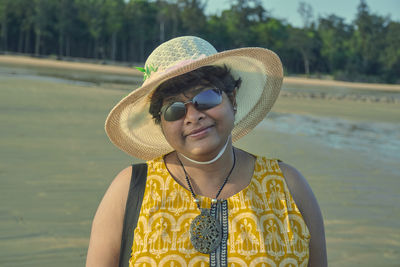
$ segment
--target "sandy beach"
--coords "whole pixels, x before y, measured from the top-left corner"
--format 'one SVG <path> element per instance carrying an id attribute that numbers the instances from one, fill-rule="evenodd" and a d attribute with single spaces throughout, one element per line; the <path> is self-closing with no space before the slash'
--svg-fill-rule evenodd
<path id="1" fill-rule="evenodd" d="M 92 218 L 99 202 L 113 177 L 124 167 L 138 161 L 121 152 L 108 141 L 103 129 L 105 117 L 116 102 L 140 84 L 141 79 L 132 68 L 19 57 L 0 56 L 0 168 L 0 266 L 82 266 L 85 260 Z M 400 196 L 400 85 L 358 84 L 289 77 L 285 79 L 281 96 L 267 118 L 251 133 L 239 141 L 236 145 L 253 153 L 281 159 L 298 168 L 308 180 L 319 202 L 325 221 L 329 266 L 397 266 L 400 261 Z"/>
<path id="2" fill-rule="evenodd" d="M 59 61 L 58 60 L 34 58 L 23 56 L 18 56 L 0 55 L 0 65 L 4 65 L 10 67 L 20 67 L 35 68 L 35 71 L 41 73 L 51 73 L 52 70 L 75 71 L 81 71 L 99 73 L 120 75 L 122 76 L 129 75 L 136 76 L 141 74 L 137 69 L 120 66 L 103 65 L 77 62 Z M 327 88 L 334 87 L 355 88 L 368 90 L 372 90 L 400 92 L 400 85 L 384 84 L 374 84 L 347 82 L 328 80 L 293 77 L 284 77 L 284 84 L 290 86 L 314 86 Z"/>

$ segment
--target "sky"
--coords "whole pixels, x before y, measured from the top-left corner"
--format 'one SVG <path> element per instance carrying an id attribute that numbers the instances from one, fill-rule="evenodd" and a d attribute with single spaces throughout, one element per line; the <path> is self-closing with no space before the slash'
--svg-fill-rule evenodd
<path id="1" fill-rule="evenodd" d="M 340 17 L 345 18 L 345 22 L 350 24 L 354 20 L 360 0 L 261 0 L 265 9 L 271 12 L 271 16 L 285 20 L 294 26 L 303 26 L 303 23 L 297 10 L 300 2 L 306 2 L 312 6 L 314 15 L 314 19 L 316 19 L 320 16 L 324 16 L 334 14 Z M 390 15 L 391 19 L 400 23 L 400 0 L 366 0 L 370 10 L 370 12 L 381 16 Z M 228 9 L 230 6 L 231 0 L 209 0 L 206 9 L 206 14 L 210 15 L 213 14 L 218 14 L 223 10 Z"/>

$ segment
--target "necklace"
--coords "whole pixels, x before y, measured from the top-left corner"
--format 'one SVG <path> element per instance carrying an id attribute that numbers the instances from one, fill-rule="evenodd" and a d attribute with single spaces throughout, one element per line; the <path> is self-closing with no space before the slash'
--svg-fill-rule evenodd
<path id="1" fill-rule="evenodd" d="M 180 159 L 177 157 L 180 164 L 184 172 L 186 181 L 196 204 L 198 208 L 201 212 L 198 216 L 193 219 L 190 226 L 190 239 L 193 246 L 196 250 L 200 252 L 205 254 L 209 254 L 215 250 L 220 244 L 222 239 L 222 231 L 220 223 L 212 216 L 210 214 L 210 210 L 200 208 L 200 199 L 197 198 L 190 182 L 189 176 Z M 234 149 L 232 149 L 233 153 L 233 165 L 221 186 L 218 191 L 215 198 L 212 199 L 211 203 L 211 207 L 217 203 L 217 199 L 228 180 L 235 166 L 236 162 L 236 157 Z"/>
<path id="2" fill-rule="evenodd" d="M 199 161 L 197 161 L 190 158 L 182 154 L 179 155 L 183 156 L 186 159 L 192 162 L 193 163 L 204 165 L 213 163 L 214 162 L 220 158 L 223 154 L 224 153 L 231 138 L 231 136 L 229 136 L 224 146 L 220 151 L 216 157 L 208 161 L 203 161 L 205 162 Z"/>

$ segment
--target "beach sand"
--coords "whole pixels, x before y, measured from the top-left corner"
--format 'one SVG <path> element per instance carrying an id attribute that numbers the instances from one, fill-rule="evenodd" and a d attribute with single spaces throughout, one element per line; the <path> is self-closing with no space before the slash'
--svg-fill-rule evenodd
<path id="1" fill-rule="evenodd" d="M 85 66 L 91 69 L 85 72 L 80 64 L 76 71 L 72 65 L 67 68 L 35 65 L 23 66 L 14 59 L 12 64 L 3 60 L 5 56 L 0 56 L 0 102 L 1 106 L 0 157 L 0 266 L 80 266 L 84 264 L 90 232 L 90 224 L 97 206 L 110 182 L 119 171 L 133 162 L 138 162 L 117 149 L 108 140 L 103 129 L 104 119 L 115 103 L 132 89 L 130 81 L 139 83 L 140 79 L 131 77 L 97 66 Z M 315 116 L 322 121 L 335 119 L 355 124 L 363 123 L 368 124 L 382 123 L 393 125 L 399 124 L 400 112 L 399 105 L 382 102 L 373 103 L 360 101 L 337 100 L 303 97 L 280 97 L 267 120 L 238 142 L 238 146 L 253 153 L 283 160 L 299 169 L 308 180 L 319 202 L 325 221 L 329 266 L 397 266 L 400 259 L 400 210 L 397 204 L 400 200 L 400 168 L 396 157 L 382 157 L 373 148 L 360 151 L 350 145 L 342 147 L 333 147 L 322 137 L 311 135 L 307 132 L 283 131 L 279 128 L 273 128 L 271 122 L 278 121 L 277 116 Z M 299 79 L 299 83 L 284 82 L 284 90 L 305 89 L 317 86 L 319 90 L 343 90 L 343 85 L 315 85 Z M 397 92 L 377 85 L 376 90 L 370 88 L 365 90 L 369 92 Z M 113 83 L 121 76 L 122 83 Z M 93 72 L 100 73 L 103 77 L 96 77 Z"/>
<path id="2" fill-rule="evenodd" d="M 126 77 L 127 75 L 132 76 L 142 75 L 142 73 L 135 69 L 122 66 L 103 65 L 77 62 L 60 61 L 56 60 L 42 58 L 42 59 L 23 56 L 0 55 L 0 64 L 9 67 L 19 67 L 34 68 L 36 73 L 43 74 L 52 74 L 57 75 L 57 71 L 62 70 L 67 76 L 69 71 L 75 74 L 80 71 L 85 71 L 87 76 L 89 73 L 115 75 Z M 293 77 L 285 77 L 284 82 L 287 86 L 301 86 L 330 88 L 334 87 L 339 88 L 354 88 L 368 90 L 375 90 L 400 92 L 400 85 L 384 84 L 359 83 L 328 80 Z M 117 82 L 120 83 L 125 79 L 122 79 Z M 98 74 L 97 77 L 99 79 Z"/>

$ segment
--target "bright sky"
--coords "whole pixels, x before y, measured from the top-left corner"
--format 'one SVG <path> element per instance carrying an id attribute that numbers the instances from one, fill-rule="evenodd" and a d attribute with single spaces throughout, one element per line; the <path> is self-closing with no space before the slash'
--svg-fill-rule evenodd
<path id="1" fill-rule="evenodd" d="M 314 13 L 314 19 L 316 19 L 320 16 L 325 16 L 330 14 L 334 14 L 345 19 L 347 23 L 351 23 L 355 17 L 360 0 L 261 0 L 265 9 L 271 12 L 272 16 L 277 18 L 286 19 L 291 24 L 295 26 L 302 26 L 303 23 L 297 10 L 300 2 L 302 1 L 311 5 Z M 400 22 L 400 0 L 366 0 L 371 12 L 383 16 L 390 15 L 392 20 Z M 208 4 L 206 10 L 206 14 L 218 14 L 223 10 L 229 8 L 232 1 L 228 0 L 208 0 Z"/>

